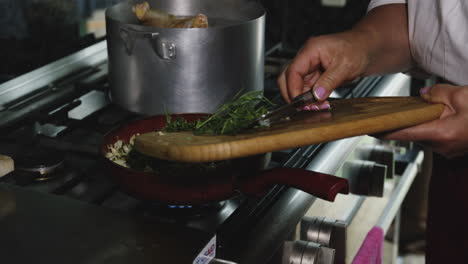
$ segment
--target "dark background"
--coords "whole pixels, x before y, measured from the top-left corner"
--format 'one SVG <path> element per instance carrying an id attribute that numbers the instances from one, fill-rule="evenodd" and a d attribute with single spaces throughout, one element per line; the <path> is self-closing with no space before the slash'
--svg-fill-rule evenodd
<path id="1" fill-rule="evenodd" d="M 118 0 L 0 0 L 0 72 L 0 83 L 32 70 L 84 48 L 100 40 L 94 34 L 86 32 L 84 25 L 95 9 L 103 9 L 120 1 Z M 284 47 L 293 51 L 298 49 L 308 37 L 347 30 L 365 14 L 369 0 L 348 0 L 346 7 L 323 7 L 320 0 L 259 0 L 267 10 L 266 43 L 266 49 L 281 41 Z"/>

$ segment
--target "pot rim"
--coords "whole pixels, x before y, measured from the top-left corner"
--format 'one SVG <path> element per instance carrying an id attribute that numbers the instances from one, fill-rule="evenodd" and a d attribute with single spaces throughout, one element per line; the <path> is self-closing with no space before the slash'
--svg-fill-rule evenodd
<path id="1" fill-rule="evenodd" d="M 118 14 L 113 14 L 114 12 L 117 13 L 119 8 L 131 10 L 131 6 L 129 2 L 124 1 L 106 9 L 105 14 L 105 19 L 119 24 L 124 25 L 143 32 L 168 31 L 178 32 L 195 31 L 212 31 L 214 30 L 230 28 L 253 23 L 257 23 L 258 20 L 264 19 L 266 15 L 266 11 L 264 7 L 259 3 L 255 2 L 250 2 L 247 4 L 258 10 L 254 10 L 257 14 L 250 18 L 246 20 L 240 20 L 233 24 L 209 26 L 208 28 L 160 28 L 138 24 L 138 20 L 127 22 L 120 18 Z M 211 14 L 207 13 L 206 14 L 209 18 Z"/>

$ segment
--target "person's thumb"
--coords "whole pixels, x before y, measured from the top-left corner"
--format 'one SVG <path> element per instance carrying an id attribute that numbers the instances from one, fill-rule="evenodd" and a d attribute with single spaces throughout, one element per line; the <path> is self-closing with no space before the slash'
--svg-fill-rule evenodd
<path id="1" fill-rule="evenodd" d="M 323 73 L 320 77 L 315 84 L 313 88 L 315 98 L 319 101 L 323 101 L 327 99 L 334 89 L 345 82 L 349 76 L 347 76 L 348 72 L 345 67 L 341 66 L 335 67 L 330 67 L 325 71 Z"/>
<path id="2" fill-rule="evenodd" d="M 433 86 L 428 86 L 420 89 L 420 94 L 423 99 L 428 102 L 433 103 L 441 103 L 446 105 L 450 105 L 454 97 L 456 97 L 457 92 L 459 92 L 459 87 L 447 84 L 437 84 Z"/>
<path id="3" fill-rule="evenodd" d="M 421 97 L 428 102 L 433 103 L 443 103 L 447 104 L 449 99 L 448 96 L 449 94 L 446 86 L 445 89 L 441 86 L 443 85 L 435 85 L 433 86 L 429 86 L 421 88 L 419 92 L 420 92 Z"/>

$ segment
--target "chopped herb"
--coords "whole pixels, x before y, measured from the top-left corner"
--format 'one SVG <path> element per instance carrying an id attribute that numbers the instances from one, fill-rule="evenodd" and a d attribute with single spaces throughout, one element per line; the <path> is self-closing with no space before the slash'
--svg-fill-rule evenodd
<path id="1" fill-rule="evenodd" d="M 165 132 L 171 132 L 186 131 L 190 131 L 194 129 L 196 123 L 192 123 L 187 121 L 181 117 L 172 118 L 168 113 L 166 113 L 166 117 L 167 125 L 163 130 Z"/>
<path id="2" fill-rule="evenodd" d="M 274 104 L 264 96 L 261 91 L 252 91 L 241 95 L 236 95 L 233 100 L 221 106 L 214 114 L 207 118 L 198 120 L 194 122 L 189 122 L 181 118 L 176 118 L 174 119 L 166 112 L 167 127 L 163 130 L 167 132 L 192 131 L 196 135 L 230 135 L 238 133 L 256 119 L 267 113 L 274 105 Z"/>

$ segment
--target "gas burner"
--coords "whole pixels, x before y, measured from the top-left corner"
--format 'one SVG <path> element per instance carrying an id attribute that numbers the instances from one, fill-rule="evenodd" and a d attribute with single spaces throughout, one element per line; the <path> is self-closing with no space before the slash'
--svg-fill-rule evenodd
<path id="1" fill-rule="evenodd" d="M 23 175 L 30 174 L 28 178 L 32 178 L 36 181 L 40 182 L 50 180 L 57 177 L 60 173 L 56 173 L 62 169 L 63 169 L 65 154 L 61 152 L 54 150 L 47 150 L 36 150 L 17 157 L 15 160 L 15 165 L 17 170 Z"/>

